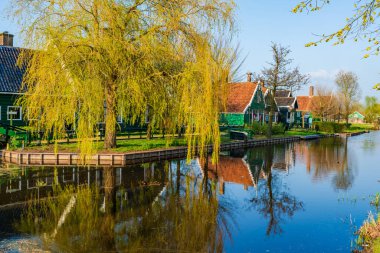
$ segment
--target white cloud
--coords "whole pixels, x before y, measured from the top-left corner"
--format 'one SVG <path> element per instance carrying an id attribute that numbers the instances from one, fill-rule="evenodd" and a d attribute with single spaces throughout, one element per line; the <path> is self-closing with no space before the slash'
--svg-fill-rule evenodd
<path id="1" fill-rule="evenodd" d="M 318 84 L 322 84 L 327 85 L 333 83 L 334 83 L 335 78 L 336 74 L 341 70 L 339 69 L 329 70 L 323 69 L 319 69 L 321 70 L 313 71 L 308 73 L 310 77 L 312 83 Z"/>
<path id="2" fill-rule="evenodd" d="M 296 95 L 305 95 L 309 94 L 309 86 L 316 86 L 325 87 L 331 90 L 335 90 L 336 85 L 335 84 L 335 80 L 336 74 L 342 69 L 336 69 L 328 70 L 324 69 L 321 69 L 307 73 L 310 77 L 310 82 L 308 86 L 302 87 L 300 91 L 298 91 Z"/>

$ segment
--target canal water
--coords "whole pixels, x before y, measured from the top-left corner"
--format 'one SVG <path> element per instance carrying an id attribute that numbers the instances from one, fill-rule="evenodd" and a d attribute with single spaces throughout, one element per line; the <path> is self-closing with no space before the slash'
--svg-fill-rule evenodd
<path id="1" fill-rule="evenodd" d="M 56 167 L 20 168 L 4 165 L 0 171 L 0 252 L 349 252 L 356 248 L 356 231 L 371 212 L 377 214 L 376 207 L 370 204 L 375 194 L 380 191 L 380 131 L 345 139 L 333 138 L 277 145 L 230 152 L 221 154 L 217 165 L 212 164 L 211 159 L 195 159 L 188 163 L 184 160 L 163 161 L 136 165 L 123 168 L 84 168 Z"/>

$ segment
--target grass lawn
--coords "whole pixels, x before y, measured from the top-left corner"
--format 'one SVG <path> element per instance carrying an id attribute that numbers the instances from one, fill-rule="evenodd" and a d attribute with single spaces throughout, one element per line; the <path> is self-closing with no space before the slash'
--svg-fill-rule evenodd
<path id="1" fill-rule="evenodd" d="M 317 132 L 313 130 L 309 129 L 292 129 L 290 130 L 285 132 L 285 136 L 303 136 L 319 134 L 324 134 L 321 132 Z"/>
<path id="2" fill-rule="evenodd" d="M 123 139 L 117 141 L 117 148 L 105 150 L 103 148 L 103 142 L 98 140 L 95 144 L 96 150 L 98 150 L 105 153 L 110 152 L 122 153 L 134 151 L 141 151 L 177 146 L 182 146 L 186 145 L 186 140 L 183 138 L 156 138 L 151 140 L 143 139 Z M 40 145 L 32 144 L 23 150 L 28 151 L 42 152 L 43 151 L 54 152 L 55 149 L 54 144 L 47 145 L 47 144 Z M 79 152 L 77 143 L 58 143 L 58 151 L 63 152 Z"/>
<path id="3" fill-rule="evenodd" d="M 353 123 L 349 128 L 344 131 L 349 133 L 365 131 L 371 130 L 375 130 L 375 128 L 373 124 L 371 123 L 362 123 L 364 124 Z"/>
<path id="4" fill-rule="evenodd" d="M 117 153 L 123 153 L 135 151 L 141 151 L 172 147 L 181 146 L 186 146 L 187 144 L 185 138 L 172 137 L 162 138 L 154 138 L 150 140 L 134 138 L 127 139 L 120 136 L 117 142 L 117 148 L 105 150 L 103 148 L 103 141 L 95 141 L 95 146 L 96 150 L 102 153 L 116 152 Z M 319 134 L 327 134 L 324 132 L 319 132 L 309 129 L 300 129 L 295 128 L 285 132 L 284 134 L 277 134 L 272 136 L 274 137 L 303 136 Z M 52 152 L 56 151 L 54 143 L 49 145 L 45 143 L 42 145 L 38 145 L 34 143 L 24 149 L 25 151 L 34 152 Z M 60 152 L 72 152 L 74 153 L 79 152 L 77 142 L 65 143 L 63 139 L 58 145 L 57 150 Z M 375 129 L 374 128 L 373 124 L 353 124 L 344 132 L 349 132 L 351 133 Z M 221 131 L 221 143 L 226 143 L 231 142 L 228 131 Z M 266 135 L 254 135 L 253 139 L 266 139 Z"/>

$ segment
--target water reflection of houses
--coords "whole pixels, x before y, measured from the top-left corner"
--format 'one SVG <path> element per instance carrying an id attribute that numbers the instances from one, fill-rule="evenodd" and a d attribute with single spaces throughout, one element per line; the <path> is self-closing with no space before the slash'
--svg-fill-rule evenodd
<path id="1" fill-rule="evenodd" d="M 289 143 L 291 144 L 275 146 L 273 148 L 273 156 L 272 169 L 275 169 L 284 171 L 288 172 L 294 165 L 295 161 L 295 155 L 293 143 Z"/>
<path id="2" fill-rule="evenodd" d="M 266 177 L 265 176 L 262 170 L 259 170 L 252 166 L 246 161 L 246 157 L 240 158 L 241 157 L 221 156 L 220 155 L 218 164 L 213 165 L 210 158 L 208 162 L 207 175 L 209 179 L 218 180 L 221 194 L 225 193 L 224 192 L 224 183 L 233 183 L 243 185 L 245 190 L 247 190 L 249 186 L 257 187 L 258 180 Z M 205 171 L 204 166 L 202 166 L 203 173 Z"/>
<path id="3" fill-rule="evenodd" d="M 250 187 L 258 188 L 257 187 L 259 180 L 266 180 L 268 172 L 268 164 L 271 170 L 272 169 L 286 172 L 293 166 L 295 158 L 294 148 L 282 145 L 269 147 L 270 157 L 268 154 L 268 148 L 261 148 L 251 149 L 247 151 L 241 150 L 231 152 L 227 155 L 221 155 L 217 164 L 212 164 L 211 160 L 209 157 L 207 165 L 203 163 L 200 168 L 204 174 L 207 169 L 207 177 L 210 179 L 217 180 L 219 183 L 220 191 L 223 195 L 224 191 L 225 183 L 231 183 L 243 185 L 244 189 L 246 190 Z"/>
<path id="4" fill-rule="evenodd" d="M 297 158 L 305 163 L 307 172 L 312 173 L 317 178 L 325 176 L 334 171 L 340 171 L 345 164 L 345 160 L 347 159 L 347 156 L 342 139 L 337 138 L 335 139 L 327 139 L 310 142 L 305 142 L 299 143 L 295 146 L 295 150 Z"/>
<path id="5" fill-rule="evenodd" d="M 333 184 L 336 189 L 348 189 L 352 185 L 354 177 L 353 170 L 354 170 L 353 157 L 354 153 L 348 154 L 347 141 L 346 139 L 336 138 L 330 138 L 309 142 L 303 142 L 299 143 L 295 146 L 295 150 L 297 158 L 305 163 L 307 172 L 312 174 L 314 180 L 322 179 L 330 175 L 333 175 Z"/>
<path id="6" fill-rule="evenodd" d="M 125 196 L 122 198 L 127 198 L 129 189 L 134 189 L 145 186 L 163 186 L 167 180 L 163 167 L 154 163 L 146 164 L 122 168 L 75 168 L 71 167 L 50 169 L 43 168 L 37 169 L 24 168 L 20 170 L 18 174 L 13 176 L 9 179 L 0 182 L 0 208 L 13 204 L 22 203 L 34 197 L 43 198 L 48 196 L 53 189 L 53 184 L 57 184 L 63 187 L 70 185 L 76 186 L 89 185 L 94 185 L 104 190 L 105 186 L 117 189 L 123 188 Z"/>

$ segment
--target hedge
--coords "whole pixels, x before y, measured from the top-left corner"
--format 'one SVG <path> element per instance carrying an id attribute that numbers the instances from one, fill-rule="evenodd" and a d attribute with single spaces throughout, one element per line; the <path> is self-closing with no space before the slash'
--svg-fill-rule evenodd
<path id="1" fill-rule="evenodd" d="M 313 123 L 315 131 L 318 131 L 330 133 L 339 133 L 343 132 L 346 128 L 346 125 L 344 124 L 333 122 L 315 122 Z"/>

